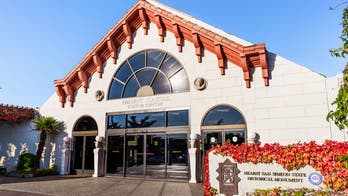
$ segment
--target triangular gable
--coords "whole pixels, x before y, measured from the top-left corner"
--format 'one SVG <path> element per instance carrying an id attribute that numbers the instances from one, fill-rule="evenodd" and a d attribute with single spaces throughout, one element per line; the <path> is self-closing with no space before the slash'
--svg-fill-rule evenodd
<path id="1" fill-rule="evenodd" d="M 87 93 L 88 86 L 88 80 L 96 71 L 101 79 L 103 72 L 103 64 L 109 57 L 113 58 L 115 65 L 118 58 L 117 50 L 123 43 L 127 42 L 131 50 L 133 42 L 132 35 L 138 28 L 143 27 L 145 36 L 147 34 L 150 22 L 156 24 L 160 41 L 164 43 L 166 31 L 174 34 L 176 38 L 176 43 L 179 52 L 182 52 L 183 42 L 188 41 L 194 44 L 198 62 L 202 61 L 203 49 L 207 50 L 215 54 L 218 60 L 218 66 L 220 69 L 221 75 L 225 75 L 226 63 L 228 61 L 238 66 L 243 70 L 246 87 L 250 89 L 250 72 L 252 68 L 261 67 L 265 85 L 268 86 L 268 68 L 265 44 L 259 44 L 244 46 L 222 35 L 215 32 L 205 25 L 200 25 L 191 20 L 187 19 L 171 9 L 157 3 L 151 3 L 145 0 L 139 0 L 126 14 L 95 46 L 69 74 L 63 79 L 55 80 L 56 91 L 59 97 L 63 108 L 67 98 L 72 107 L 74 100 L 74 94 L 82 85 Z"/>

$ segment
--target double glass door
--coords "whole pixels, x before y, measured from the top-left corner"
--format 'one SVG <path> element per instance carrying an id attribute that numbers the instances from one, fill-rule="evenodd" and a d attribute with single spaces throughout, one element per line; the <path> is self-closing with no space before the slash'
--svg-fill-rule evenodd
<path id="1" fill-rule="evenodd" d="M 95 146 L 94 142 L 95 140 L 95 136 L 74 136 L 74 140 L 73 145 L 74 143 L 72 154 L 72 159 L 71 168 L 72 173 L 87 175 L 91 175 L 93 174 L 94 164 L 94 155 L 93 150 Z"/>
<path id="2" fill-rule="evenodd" d="M 187 180 L 188 178 L 187 140 L 187 133 L 177 134 L 153 133 L 148 133 L 146 134 L 130 134 L 114 136 L 108 136 L 108 143 L 107 172 L 127 176 L 154 178 L 174 178 Z"/>

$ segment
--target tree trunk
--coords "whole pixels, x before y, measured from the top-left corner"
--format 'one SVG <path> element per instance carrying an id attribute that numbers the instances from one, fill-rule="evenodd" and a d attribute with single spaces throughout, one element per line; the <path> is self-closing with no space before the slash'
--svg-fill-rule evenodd
<path id="1" fill-rule="evenodd" d="M 40 139 L 37 150 L 36 155 L 36 159 L 34 163 L 33 171 L 33 175 L 36 176 L 37 176 L 37 169 L 39 168 L 40 162 L 42 155 L 46 140 L 47 136 L 47 135 L 46 131 L 41 131 L 40 135 Z"/>

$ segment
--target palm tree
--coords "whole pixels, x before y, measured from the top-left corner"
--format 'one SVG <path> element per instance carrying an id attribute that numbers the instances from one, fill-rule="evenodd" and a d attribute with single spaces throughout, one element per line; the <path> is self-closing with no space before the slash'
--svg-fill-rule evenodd
<path id="1" fill-rule="evenodd" d="M 60 123 L 55 119 L 51 117 L 42 117 L 40 118 L 34 118 L 33 121 L 36 126 L 36 130 L 40 131 L 40 138 L 36 154 L 36 159 L 34 163 L 33 171 L 33 175 L 36 176 L 37 174 L 37 169 L 39 166 L 39 164 L 42 154 L 45 144 L 47 136 L 47 133 L 57 135 L 59 132 L 59 127 Z"/>

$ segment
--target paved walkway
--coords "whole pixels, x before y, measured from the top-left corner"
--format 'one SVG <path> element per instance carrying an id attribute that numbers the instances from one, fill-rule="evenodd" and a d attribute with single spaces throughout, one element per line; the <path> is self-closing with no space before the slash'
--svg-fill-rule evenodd
<path id="1" fill-rule="evenodd" d="M 108 196 L 106 195 L 121 196 L 163 196 L 199 196 L 204 195 L 200 184 L 193 184 L 180 182 L 147 180 L 143 179 L 135 179 L 115 177 L 107 177 L 99 178 L 72 176 L 56 176 L 32 178 L 17 178 L 0 176 L 0 195 L 12 196 L 13 195 L 36 196 L 54 195 L 75 196 L 81 195 L 85 196 L 89 195 Z"/>

